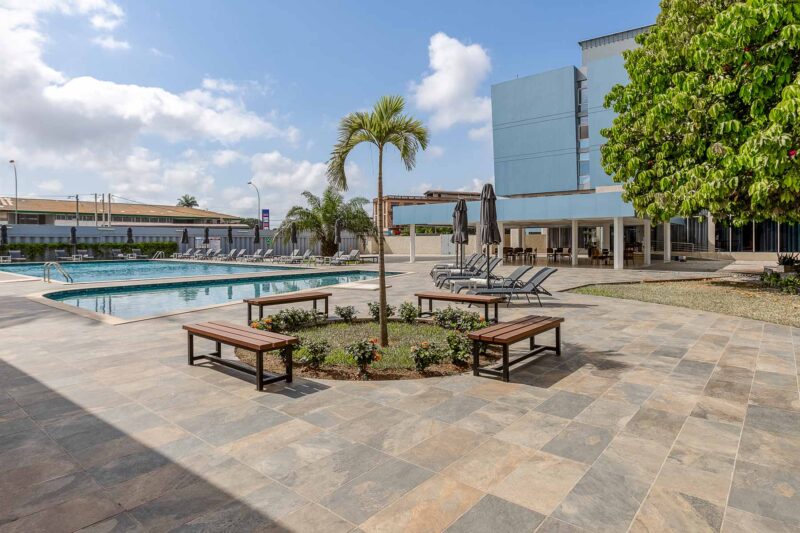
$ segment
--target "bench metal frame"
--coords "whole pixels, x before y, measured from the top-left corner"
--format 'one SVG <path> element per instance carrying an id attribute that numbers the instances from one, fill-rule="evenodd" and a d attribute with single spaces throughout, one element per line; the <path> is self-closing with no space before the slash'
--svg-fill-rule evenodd
<path id="1" fill-rule="evenodd" d="M 543 345 L 537 345 L 535 341 L 535 335 L 532 335 L 528 338 L 530 347 L 530 351 L 524 354 L 519 355 L 513 359 L 509 360 L 509 349 L 512 344 L 505 344 L 487 341 L 473 340 L 472 354 L 473 358 L 473 375 L 478 376 L 484 374 L 496 377 L 500 377 L 504 382 L 509 382 L 510 372 L 510 367 L 520 362 L 536 356 L 546 351 L 550 351 L 554 352 L 556 356 L 561 356 L 561 328 L 559 324 L 550 329 L 555 329 L 555 346 Z M 502 362 L 500 368 L 494 367 L 481 368 L 479 365 L 479 357 L 481 344 L 502 346 Z M 532 360 L 515 368 L 515 371 L 532 364 L 536 360 Z"/>
<path id="2" fill-rule="evenodd" d="M 433 300 L 445 302 L 466 304 L 479 306 L 481 304 L 476 302 L 472 302 L 468 300 L 457 300 L 450 298 L 445 298 L 441 299 L 430 296 L 418 297 L 418 317 L 431 316 L 434 314 L 433 307 Z M 498 302 L 492 303 L 484 303 L 484 316 L 487 322 L 498 324 Z M 490 319 L 489 311 L 490 305 L 493 305 L 494 311 L 494 317 Z M 428 300 L 428 311 L 423 311 L 423 300 Z"/>
<path id="3" fill-rule="evenodd" d="M 221 341 L 216 338 L 189 331 L 187 340 L 188 350 L 188 364 L 193 367 L 196 360 L 204 360 L 243 372 L 253 376 L 258 391 L 263 391 L 265 385 L 285 380 L 288 384 L 292 382 L 292 376 L 293 364 L 292 360 L 293 348 L 291 344 L 278 349 L 285 364 L 285 374 L 275 374 L 264 372 L 263 367 L 264 351 L 255 351 L 256 357 L 256 369 L 242 362 L 222 358 L 221 349 L 221 344 L 250 350 L 249 348 L 233 343 Z M 194 355 L 194 340 L 195 336 L 216 342 L 216 350 L 208 354 L 200 355 Z"/>
<path id="4" fill-rule="evenodd" d="M 274 305 L 282 305 L 281 301 L 275 304 L 267 302 L 262 304 L 258 304 L 247 302 L 247 319 L 249 324 L 253 321 L 252 314 L 252 307 L 258 307 L 258 319 L 261 320 L 264 316 L 264 307 L 268 307 Z M 299 303 L 305 301 L 313 301 L 313 311 L 318 312 L 318 307 L 317 302 L 320 300 L 324 300 L 324 317 L 328 319 L 329 313 L 329 296 L 321 296 L 317 297 L 310 297 L 306 299 L 300 299 L 291 303 Z"/>

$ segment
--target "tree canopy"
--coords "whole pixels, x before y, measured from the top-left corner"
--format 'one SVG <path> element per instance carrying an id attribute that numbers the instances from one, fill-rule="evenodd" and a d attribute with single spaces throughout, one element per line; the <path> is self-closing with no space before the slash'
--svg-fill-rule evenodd
<path id="1" fill-rule="evenodd" d="M 674 216 L 695 216 L 706 210 L 716 219 L 743 223 L 750 220 L 800 221 L 800 53 L 800 3 L 784 0 L 662 0 L 661 12 L 653 29 L 636 37 L 640 47 L 623 53 L 630 83 L 613 87 L 604 103 L 618 114 L 611 127 L 600 131 L 609 141 L 601 148 L 604 170 L 623 186 L 623 199 L 632 203 L 638 214 L 663 222 Z"/>
<path id="2" fill-rule="evenodd" d="M 184 194 L 178 199 L 177 206 L 184 207 L 194 208 L 199 206 L 197 199 L 193 196 L 188 194 Z"/>
<path id="3" fill-rule="evenodd" d="M 277 232 L 287 239 L 290 234 L 289 227 L 295 223 L 297 231 L 309 231 L 313 236 L 314 241 L 320 243 L 322 255 L 330 256 L 336 252 L 338 246 L 335 241 L 335 225 L 337 220 L 341 221 L 341 229 L 358 235 L 363 239 L 365 235 L 375 236 L 375 226 L 363 206 L 368 203 L 367 199 L 358 197 L 347 200 L 330 185 L 324 191 L 321 198 L 306 190 L 303 194 L 308 206 L 294 206 L 288 212 Z"/>

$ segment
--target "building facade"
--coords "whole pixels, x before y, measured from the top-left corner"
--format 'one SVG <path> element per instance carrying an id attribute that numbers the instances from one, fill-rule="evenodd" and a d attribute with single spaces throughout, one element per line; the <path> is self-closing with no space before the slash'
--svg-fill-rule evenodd
<path id="1" fill-rule="evenodd" d="M 383 197 L 384 223 L 383 228 L 384 232 L 394 232 L 399 229 L 397 224 L 395 224 L 393 214 L 394 208 L 402 206 L 432 204 L 453 202 L 459 199 L 476 200 L 480 198 L 480 193 L 474 192 L 432 190 L 426 192 L 422 195 L 388 195 Z M 379 225 L 378 215 L 379 211 L 379 207 L 378 198 L 373 198 L 373 219 L 376 226 Z"/>
<path id="2" fill-rule="evenodd" d="M 776 251 L 800 251 L 800 227 L 763 221 L 737 228 L 700 216 L 651 227 L 650 221 L 638 218 L 631 205 L 622 200 L 622 188 L 603 170 L 600 149 L 605 141 L 600 131 L 612 124 L 614 113 L 603 105 L 605 96 L 614 85 L 628 81 L 622 53 L 637 46 L 634 37 L 648 30 L 647 26 L 581 41 L 581 67 L 569 66 L 496 84 L 491 89 L 495 180 L 498 219 L 505 235 L 504 245 L 519 246 L 527 228 L 541 228 L 548 234 L 548 247 L 569 249 L 572 263 L 577 265 L 579 255 L 590 249 L 606 249 L 612 252 L 615 268 L 623 268 L 625 259 L 635 254 L 638 262 L 649 264 L 653 250 L 669 261 L 675 255 L 702 255 L 712 253 L 763 252 L 772 258 Z M 399 207 L 394 214 L 395 224 L 443 224 L 450 220 L 453 204 Z M 480 217 L 476 202 L 469 205 L 469 220 L 476 225 Z"/>

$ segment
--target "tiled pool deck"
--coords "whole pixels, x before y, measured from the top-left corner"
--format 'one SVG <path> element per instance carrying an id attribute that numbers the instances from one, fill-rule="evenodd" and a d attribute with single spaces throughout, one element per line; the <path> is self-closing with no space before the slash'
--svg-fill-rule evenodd
<path id="1" fill-rule="evenodd" d="M 209 319 L 244 320 L 242 304 L 114 327 L 30 301 L 23 295 L 47 289 L 41 281 L 0 284 L 0 531 L 168 531 L 434 531 L 509 532 L 632 531 L 794 531 L 800 528 L 800 406 L 796 358 L 800 353 L 800 330 L 743 319 L 664 306 L 563 293 L 545 301 L 545 309 L 523 304 L 501 309 L 501 319 L 540 313 L 565 316 L 563 357 L 547 357 L 513 376 L 510 385 L 468 375 L 439 379 L 367 383 L 298 381 L 260 394 L 248 383 L 213 368 L 186 366 L 183 323 Z M 690 273 L 562 269 L 547 284 L 551 290 L 600 281 L 690 277 Z M 425 263 L 407 266 L 420 274 L 392 279 L 389 300 L 399 303 L 430 284 Z M 332 305 L 355 304 L 364 313 L 375 292 L 333 288 Z"/>

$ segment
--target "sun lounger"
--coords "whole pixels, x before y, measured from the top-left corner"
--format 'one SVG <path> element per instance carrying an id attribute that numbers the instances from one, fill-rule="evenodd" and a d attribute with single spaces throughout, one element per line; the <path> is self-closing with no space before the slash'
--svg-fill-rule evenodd
<path id="1" fill-rule="evenodd" d="M 110 254 L 113 260 L 114 259 L 125 259 L 125 255 L 122 253 L 121 249 L 112 249 Z"/>
<path id="2" fill-rule="evenodd" d="M 147 256 L 142 254 L 140 249 L 132 249 L 131 251 L 131 255 L 136 259 L 145 259 L 149 258 Z"/>
<path id="3" fill-rule="evenodd" d="M 84 260 L 93 260 L 94 258 L 88 250 L 83 249 L 83 250 L 79 249 L 78 251 L 77 249 L 77 255 L 82 256 L 80 257 Z"/>
<path id="4" fill-rule="evenodd" d="M 290 261 L 294 258 L 299 256 L 300 252 L 300 250 L 298 249 L 294 249 L 290 255 L 277 257 L 274 261 L 276 260 L 281 263 Z"/>
<path id="5" fill-rule="evenodd" d="M 360 257 L 360 251 L 353 249 L 348 255 L 344 255 L 340 256 L 337 260 L 331 260 L 331 265 L 340 265 L 360 262 L 359 255 Z"/>
<path id="6" fill-rule="evenodd" d="M 27 261 L 27 257 L 24 256 L 20 250 L 9 250 L 9 257 L 11 262 L 22 262 Z"/>
<path id="7" fill-rule="evenodd" d="M 59 262 L 64 261 L 69 259 L 69 257 L 67 254 L 66 250 L 60 250 L 58 249 L 54 251 L 55 256 L 55 260 Z"/>
<path id="8" fill-rule="evenodd" d="M 529 271 L 533 268 L 532 266 L 524 265 L 517 268 L 507 276 L 499 276 L 493 279 L 492 283 L 492 287 L 502 288 L 522 285 L 521 278 Z M 451 282 L 451 288 L 452 292 L 459 293 L 463 290 L 469 288 L 481 288 L 485 287 L 486 281 L 485 277 L 481 278 L 476 277 L 468 280 L 459 280 Z"/>
<path id="9" fill-rule="evenodd" d="M 459 269 L 459 263 L 436 263 L 432 268 L 430 272 L 431 277 L 436 277 L 436 273 L 444 270 Z M 474 253 L 464 258 L 463 264 L 464 268 L 471 268 L 478 260 L 483 254 Z"/>
<path id="10" fill-rule="evenodd" d="M 297 255 L 291 258 L 286 262 L 292 264 L 302 263 L 306 262 L 311 256 L 311 250 L 307 249 L 303 255 L 301 256 Z"/>
<path id="11" fill-rule="evenodd" d="M 509 304 L 513 297 L 524 295 L 530 304 L 530 295 L 535 295 L 540 306 L 542 306 L 540 294 L 553 295 L 542 286 L 542 283 L 558 270 L 556 268 L 544 267 L 533 275 L 530 279 L 521 286 L 482 288 L 470 290 L 468 294 L 485 295 L 501 295 L 506 297 Z"/>

